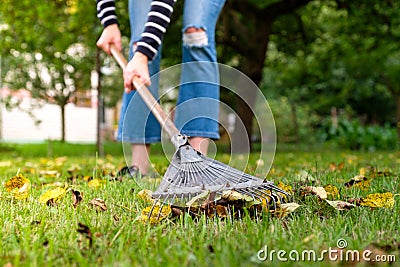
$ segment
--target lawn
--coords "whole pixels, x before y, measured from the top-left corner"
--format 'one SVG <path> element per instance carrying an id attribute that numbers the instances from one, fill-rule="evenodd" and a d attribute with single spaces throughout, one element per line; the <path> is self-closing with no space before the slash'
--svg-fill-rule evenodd
<path id="1" fill-rule="evenodd" d="M 394 151 L 369 153 L 326 149 L 315 149 L 311 151 L 299 151 L 295 148 L 278 147 L 272 168 L 267 177 L 276 184 L 280 182 L 292 187 L 293 198 L 287 201 L 300 204 L 299 208 L 281 218 L 267 211 L 256 218 L 244 215 L 237 219 L 186 215 L 175 218 L 169 217 L 154 225 L 145 224 L 138 219 L 143 209 L 150 205 L 136 194 L 144 188 L 154 189 L 153 182 L 136 183 L 133 179 L 110 181 L 116 170 L 124 165 L 123 149 L 117 144 L 105 144 L 107 157 L 97 158 L 94 145 L 76 145 L 55 143 L 2 146 L 0 158 L 0 226 L 0 266 L 255 266 L 259 265 L 280 266 L 356 266 L 351 254 L 360 256 L 361 265 L 369 265 L 361 259 L 363 254 L 372 260 L 384 259 L 393 261 L 390 266 L 400 266 L 400 203 L 399 175 L 400 171 L 400 152 Z M 308 186 L 321 187 L 332 185 L 339 189 L 339 195 L 329 195 L 328 199 L 340 200 L 354 203 L 354 207 L 348 210 L 338 210 L 328 205 L 326 200 L 303 190 Z M 26 200 L 16 200 L 5 188 L 6 182 L 16 174 L 20 174 L 32 183 Z M 55 188 L 68 188 L 64 196 L 50 205 L 38 203 L 42 193 Z M 361 206 L 369 194 L 392 192 L 391 198 L 383 201 L 383 207 Z M 256 176 L 265 177 L 268 168 L 253 154 L 250 158 L 246 171 L 251 172 L 258 166 Z M 159 153 L 154 153 L 151 158 L 155 170 L 162 174 L 168 166 L 168 161 Z M 82 199 L 74 208 L 73 192 L 79 192 Z M 235 156 L 231 163 L 233 167 L 241 162 L 244 156 Z M 228 161 L 229 156 L 221 153 L 216 156 L 219 161 Z M 90 203 L 97 198 L 101 199 L 103 206 Z M 312 251 L 316 253 L 317 259 L 312 258 Z M 99 183 L 93 184 L 93 177 Z"/>

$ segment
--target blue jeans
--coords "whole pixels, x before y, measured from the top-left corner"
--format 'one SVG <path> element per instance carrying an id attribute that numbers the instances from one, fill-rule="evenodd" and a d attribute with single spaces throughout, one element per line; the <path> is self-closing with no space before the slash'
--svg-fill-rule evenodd
<path id="1" fill-rule="evenodd" d="M 215 28 L 218 17 L 226 0 L 185 0 L 183 16 L 182 43 L 182 65 L 179 91 L 175 113 L 175 124 L 182 133 L 189 136 L 219 139 L 218 121 L 219 105 L 219 75 L 215 44 Z M 135 91 L 123 95 L 121 112 L 118 133 L 118 140 L 125 142 L 141 144 L 159 142 L 161 138 L 161 130 L 160 125 L 140 97 Z M 129 0 L 130 25 L 131 29 L 130 58 L 134 55 L 134 43 L 140 39 L 150 6 L 151 0 Z M 148 87 L 157 100 L 159 79 L 160 63 L 161 46 L 157 56 L 149 62 L 149 71 L 152 85 Z M 204 29 L 205 34 L 196 35 L 184 34 L 189 27 Z"/>

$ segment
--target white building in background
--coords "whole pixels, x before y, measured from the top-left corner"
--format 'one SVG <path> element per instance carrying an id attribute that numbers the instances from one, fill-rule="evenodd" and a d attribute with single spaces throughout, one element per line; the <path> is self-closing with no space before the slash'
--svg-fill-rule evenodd
<path id="1" fill-rule="evenodd" d="M 21 91 L 13 93 L 4 88 L 0 92 L 2 97 L 10 96 L 21 101 L 21 108 L 15 108 L 11 110 L 7 110 L 3 104 L 0 104 L 0 141 L 5 142 L 41 142 L 49 139 L 54 140 L 61 140 L 61 111 L 59 106 L 52 104 L 46 104 L 32 112 L 34 117 L 41 122 L 36 126 L 34 120 L 30 115 L 23 111 L 28 109 L 34 101 L 26 91 Z M 77 104 L 71 103 L 67 104 L 65 115 L 65 137 L 67 142 L 77 142 L 92 143 L 96 142 L 97 134 L 97 104 L 94 100 L 90 101 L 90 96 L 88 101 L 83 106 L 78 100 Z M 105 138 L 112 140 L 116 116 L 114 109 L 105 109 L 105 122 L 101 127 Z"/>

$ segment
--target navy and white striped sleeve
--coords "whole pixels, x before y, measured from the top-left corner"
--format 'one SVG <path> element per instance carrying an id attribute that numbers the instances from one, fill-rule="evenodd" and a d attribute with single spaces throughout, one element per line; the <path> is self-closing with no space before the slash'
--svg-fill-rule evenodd
<path id="1" fill-rule="evenodd" d="M 112 24 L 118 24 L 116 13 L 115 0 L 96 0 L 97 2 L 97 16 L 104 28 Z"/>
<path id="2" fill-rule="evenodd" d="M 152 1 L 150 10 L 148 14 L 148 19 L 145 25 L 145 29 L 141 36 L 141 39 L 137 42 L 137 46 L 136 51 L 140 52 L 147 56 L 149 59 L 153 59 L 157 53 L 157 50 L 161 43 L 164 34 L 170 22 L 170 20 L 176 0 L 156 0 Z"/>

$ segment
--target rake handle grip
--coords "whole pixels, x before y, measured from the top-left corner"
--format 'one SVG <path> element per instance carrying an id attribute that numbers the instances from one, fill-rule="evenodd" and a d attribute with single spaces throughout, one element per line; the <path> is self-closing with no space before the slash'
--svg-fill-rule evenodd
<path id="1" fill-rule="evenodd" d="M 172 138 L 177 135 L 181 135 L 179 131 L 174 124 L 161 107 L 149 90 L 136 76 L 133 80 L 133 85 L 145 103 L 151 111 L 163 128 L 169 135 Z M 120 66 L 124 70 L 126 67 L 128 62 L 127 61 L 119 50 L 112 44 L 110 48 L 111 53 Z"/>

